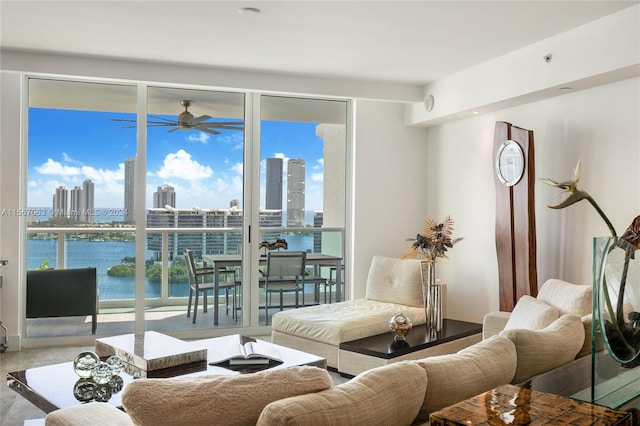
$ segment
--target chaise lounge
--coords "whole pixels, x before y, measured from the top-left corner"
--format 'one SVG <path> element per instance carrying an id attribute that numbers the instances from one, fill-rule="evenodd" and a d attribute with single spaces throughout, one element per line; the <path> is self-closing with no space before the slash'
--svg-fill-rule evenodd
<path id="1" fill-rule="evenodd" d="M 402 312 L 416 325 L 425 323 L 420 270 L 420 261 L 416 259 L 403 260 L 381 256 L 374 256 L 367 278 L 365 298 L 331 304 L 319 305 L 275 313 L 272 322 L 272 342 L 314 354 L 326 358 L 328 367 L 339 370 L 339 345 L 345 342 L 388 332 L 388 322 L 391 317 Z"/>

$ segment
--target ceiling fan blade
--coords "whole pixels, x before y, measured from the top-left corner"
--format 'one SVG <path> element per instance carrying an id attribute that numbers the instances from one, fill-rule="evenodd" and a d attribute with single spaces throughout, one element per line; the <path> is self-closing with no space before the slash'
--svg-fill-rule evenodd
<path id="1" fill-rule="evenodd" d="M 165 117 L 154 115 L 149 115 L 146 117 L 151 118 L 157 120 L 162 120 L 166 122 L 172 123 L 176 123 L 176 120 L 174 119 L 169 119 Z"/>
<path id="2" fill-rule="evenodd" d="M 235 121 L 236 122 L 231 121 L 233 122 L 211 122 L 203 123 L 201 124 L 205 124 L 209 126 L 224 126 L 229 125 L 238 126 L 242 126 L 244 125 L 243 122 Z"/>
<path id="3" fill-rule="evenodd" d="M 216 135 L 220 134 L 220 132 L 207 128 L 200 127 L 196 127 L 196 129 L 201 131 L 204 132 L 211 134 Z"/>
<path id="4" fill-rule="evenodd" d="M 213 117 L 207 115 L 203 115 L 189 121 L 189 125 L 196 125 L 201 123 Z"/>
<path id="5" fill-rule="evenodd" d="M 149 126 L 175 126 L 178 124 L 174 122 L 166 122 L 168 123 L 162 122 L 148 121 L 147 124 Z"/>
<path id="6" fill-rule="evenodd" d="M 123 119 L 111 118 L 108 120 L 116 122 L 137 122 L 137 120 L 133 119 Z"/>
<path id="7" fill-rule="evenodd" d="M 167 133 L 171 133 L 179 129 L 180 128 L 176 127 L 172 129 L 167 132 Z"/>

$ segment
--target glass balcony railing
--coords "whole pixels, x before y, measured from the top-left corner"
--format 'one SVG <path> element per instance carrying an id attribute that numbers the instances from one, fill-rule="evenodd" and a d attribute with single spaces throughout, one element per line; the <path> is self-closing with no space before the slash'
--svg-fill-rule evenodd
<path id="1" fill-rule="evenodd" d="M 27 231 L 27 269 L 50 268 L 62 269 L 67 268 L 96 267 L 97 271 L 100 308 L 133 307 L 135 296 L 135 277 L 136 253 L 135 230 L 131 228 L 104 228 L 96 227 L 42 228 L 30 227 Z M 242 254 L 242 228 L 218 228 L 214 229 L 190 228 L 147 228 L 145 232 L 145 297 L 147 306 L 185 305 L 189 291 L 188 278 L 182 252 L 186 247 L 193 251 L 197 262 L 202 262 L 202 254 Z M 344 240 L 344 228 L 303 228 L 262 228 L 261 241 L 274 241 L 278 239 L 286 239 L 289 250 L 300 250 L 309 253 L 320 253 L 342 256 Z"/>

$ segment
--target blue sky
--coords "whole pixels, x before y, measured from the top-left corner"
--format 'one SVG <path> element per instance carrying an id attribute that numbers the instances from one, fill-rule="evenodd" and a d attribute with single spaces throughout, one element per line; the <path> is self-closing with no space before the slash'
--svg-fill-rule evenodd
<path id="1" fill-rule="evenodd" d="M 62 185 L 69 189 L 81 185 L 86 178 L 95 182 L 95 207 L 122 207 L 124 202 L 124 160 L 136 154 L 135 128 L 122 128 L 123 123 L 109 121 L 110 118 L 135 118 L 134 114 L 128 114 L 31 108 L 29 116 L 28 181 L 28 207 L 51 207 L 55 188 Z M 177 208 L 228 208 L 231 199 L 239 199 L 242 203 L 243 132 L 227 130 L 218 135 L 212 135 L 197 131 L 176 131 L 168 134 L 169 127 L 148 128 L 147 207 L 151 206 L 152 194 L 160 184 L 169 184 L 176 188 Z M 268 157 L 301 158 L 306 161 L 306 210 L 322 210 L 323 140 L 315 135 L 316 123 L 270 122 L 265 120 L 262 124 L 261 163 L 261 185 L 264 185 L 264 159 Z M 286 187 L 286 160 L 284 182 Z"/>

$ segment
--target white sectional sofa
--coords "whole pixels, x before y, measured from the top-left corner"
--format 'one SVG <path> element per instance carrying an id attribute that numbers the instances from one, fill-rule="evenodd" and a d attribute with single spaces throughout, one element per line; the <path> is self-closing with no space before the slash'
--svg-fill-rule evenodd
<path id="1" fill-rule="evenodd" d="M 483 339 L 499 334 L 505 330 L 514 329 L 540 329 L 544 328 L 563 315 L 571 314 L 581 318 L 584 331 L 584 339 L 582 347 L 576 356 L 576 359 L 591 353 L 592 349 L 592 287 L 588 285 L 574 284 L 558 279 L 548 279 L 541 287 L 537 297 L 523 296 L 517 303 L 512 312 L 493 312 L 486 314 L 483 320 Z M 596 344 L 601 347 L 602 342 Z"/>
<path id="2" fill-rule="evenodd" d="M 428 422 L 430 413 L 507 383 L 517 383 L 573 360 L 583 344 L 584 333 L 580 318 L 574 315 L 563 315 L 541 330 L 515 329 L 507 330 L 453 354 L 430 357 L 413 361 L 404 361 L 365 371 L 346 383 L 334 386 L 327 371 L 316 367 L 297 367 L 236 376 L 214 376 L 166 379 L 139 379 L 129 384 L 123 392 L 122 400 L 126 413 L 104 403 L 95 402 L 55 411 L 46 416 L 45 426 L 132 426 L 182 426 L 219 425 L 302 426 L 416 425 Z"/>
<path id="3" fill-rule="evenodd" d="M 399 312 L 409 317 L 414 325 L 424 324 L 424 305 L 421 286 L 420 261 L 416 259 L 403 260 L 381 256 L 375 256 L 372 261 L 368 275 L 366 286 L 366 293 L 364 298 L 332 304 L 314 306 L 274 313 L 272 324 L 272 342 L 278 344 L 305 351 L 326 358 L 328 367 L 338 369 L 339 345 L 344 342 L 388 332 L 388 320 Z"/>
<path id="4" fill-rule="evenodd" d="M 325 426 L 392 425 L 400 426 L 426 423 L 431 412 L 511 381 L 516 370 L 517 360 L 514 344 L 505 337 L 495 336 L 455 354 L 414 361 L 405 361 L 369 370 L 340 385 L 331 386 L 331 378 L 326 370 L 315 367 L 295 367 L 246 375 L 171 379 L 139 379 L 129 384 L 123 392 L 122 400 L 126 413 L 106 404 L 94 402 L 51 412 L 46 418 L 46 426 L 132 426 L 162 426 L 249 425 L 271 426 L 284 425 Z"/>

